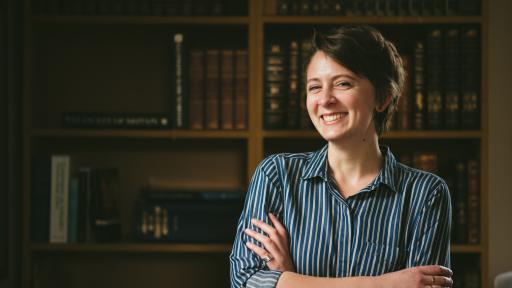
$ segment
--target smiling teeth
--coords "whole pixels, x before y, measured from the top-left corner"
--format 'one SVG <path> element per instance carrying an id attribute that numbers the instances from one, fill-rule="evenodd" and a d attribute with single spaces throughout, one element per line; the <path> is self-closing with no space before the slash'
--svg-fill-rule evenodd
<path id="1" fill-rule="evenodd" d="M 337 114 L 324 115 L 323 117 L 324 121 L 329 122 L 331 122 L 341 118 L 342 117 L 342 113 L 335 113 Z"/>

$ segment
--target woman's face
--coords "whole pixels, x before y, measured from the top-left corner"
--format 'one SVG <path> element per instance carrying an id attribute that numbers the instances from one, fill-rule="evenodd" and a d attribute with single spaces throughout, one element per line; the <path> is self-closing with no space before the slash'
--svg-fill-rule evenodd
<path id="1" fill-rule="evenodd" d="M 351 71 L 338 63 L 324 53 L 320 51 L 313 56 L 307 69 L 306 89 L 307 93 L 307 107 L 309 115 L 316 129 L 325 140 L 334 142 L 352 139 L 363 139 L 375 132 L 375 128 L 372 120 L 374 111 L 376 107 L 374 87 L 368 79 L 359 77 Z"/>

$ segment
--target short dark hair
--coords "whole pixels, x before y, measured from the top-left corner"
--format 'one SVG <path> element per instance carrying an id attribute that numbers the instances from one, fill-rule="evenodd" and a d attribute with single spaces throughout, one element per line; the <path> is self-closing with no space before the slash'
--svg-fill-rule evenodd
<path id="1" fill-rule="evenodd" d="M 377 134 L 380 135 L 387 129 L 387 123 L 390 117 L 395 110 L 400 96 L 403 90 L 405 79 L 405 72 L 403 66 L 403 62 L 394 44 L 384 38 L 380 32 L 372 27 L 364 25 L 346 25 L 332 30 L 324 34 L 315 29 L 312 41 L 312 48 L 304 65 L 304 69 L 305 73 L 314 54 L 319 51 L 324 53 L 335 61 L 347 68 L 360 77 L 366 78 L 371 82 L 375 90 L 376 103 L 382 104 L 390 94 L 392 99 L 387 108 L 381 112 L 374 111 L 374 121 Z"/>

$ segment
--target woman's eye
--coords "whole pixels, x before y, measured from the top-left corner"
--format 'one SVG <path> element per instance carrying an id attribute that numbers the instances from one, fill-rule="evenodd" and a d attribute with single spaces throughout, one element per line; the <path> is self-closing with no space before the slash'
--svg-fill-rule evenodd
<path id="1" fill-rule="evenodd" d="M 308 89 L 308 91 L 313 92 L 311 91 L 315 91 L 321 88 L 319 87 L 321 86 L 314 85 L 312 87 L 311 85 Z"/>
<path id="2" fill-rule="evenodd" d="M 350 82 L 344 81 L 339 81 L 341 82 L 337 82 L 336 85 L 336 86 L 341 87 L 348 88 L 352 86 Z"/>

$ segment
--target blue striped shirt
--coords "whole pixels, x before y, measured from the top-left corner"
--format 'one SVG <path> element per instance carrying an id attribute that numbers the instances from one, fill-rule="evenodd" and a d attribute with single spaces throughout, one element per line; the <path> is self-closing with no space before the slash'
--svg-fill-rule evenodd
<path id="1" fill-rule="evenodd" d="M 313 276 L 343 277 L 354 276 L 375 276 L 409 267 L 432 264 L 450 266 L 450 234 L 451 212 L 450 196 L 446 183 L 439 177 L 430 173 L 414 169 L 397 162 L 388 147 L 380 146 L 385 162 L 378 175 L 368 186 L 346 200 L 341 196 L 333 179 L 328 172 L 327 150 L 327 145 L 317 152 L 272 155 L 263 160 L 257 168 L 248 190 L 245 206 L 238 224 L 236 237 L 230 257 L 231 269 L 231 287 L 275 287 L 282 272 L 269 270 L 260 258 L 244 245 L 248 241 L 261 245 L 242 231 L 247 228 L 262 232 L 249 222 L 252 217 L 271 223 L 266 213 L 272 212 L 288 230 L 290 254 L 298 274 Z"/>

